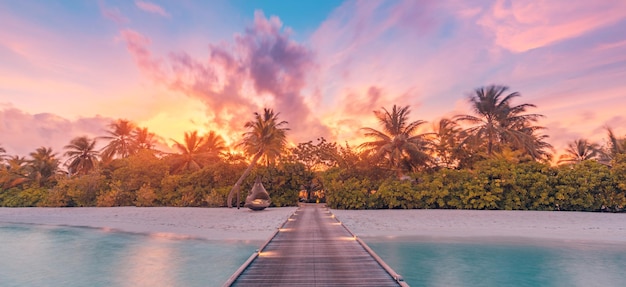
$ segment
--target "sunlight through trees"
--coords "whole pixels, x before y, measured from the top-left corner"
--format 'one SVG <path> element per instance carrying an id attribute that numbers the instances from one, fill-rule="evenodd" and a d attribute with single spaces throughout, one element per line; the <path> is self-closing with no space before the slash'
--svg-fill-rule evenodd
<path id="1" fill-rule="evenodd" d="M 365 142 L 358 146 L 330 142 L 321 136 L 315 141 L 289 144 L 287 122 L 279 119 L 280 113 L 267 109 L 253 115 L 252 120 L 241 123 L 245 131 L 237 144 L 228 147 L 220 135 L 213 130 L 201 135 L 198 131 L 185 131 L 183 142 L 172 140 L 172 151 L 161 151 L 157 147 L 165 145 L 162 138 L 130 121 L 121 119 L 112 122 L 101 137 L 78 136 L 70 140 L 61 157 L 49 147 L 42 146 L 24 157 L 9 154 L 0 146 L 0 206 L 169 206 L 230 207 L 241 204 L 240 190 L 250 190 L 255 178 L 260 179 L 272 198 L 272 206 L 293 206 L 299 201 L 324 202 L 330 207 L 352 209 L 397 208 L 431 208 L 543 210 L 623 211 L 626 204 L 626 138 L 615 134 L 608 126 L 606 143 L 602 145 L 583 138 L 572 141 L 554 165 L 550 162 L 553 150 L 536 122 L 542 115 L 526 112 L 535 105 L 512 103 L 522 94 L 508 91 L 508 87 L 495 85 L 477 88 L 468 98 L 473 114 L 441 119 L 429 126 L 425 120 L 411 118 L 411 107 L 399 105 L 372 111 L 380 126 L 361 128 Z"/>

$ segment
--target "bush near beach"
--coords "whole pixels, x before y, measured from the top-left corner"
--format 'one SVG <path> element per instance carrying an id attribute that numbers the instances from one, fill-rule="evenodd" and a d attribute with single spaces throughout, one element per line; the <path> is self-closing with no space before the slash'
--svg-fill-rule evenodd
<path id="1" fill-rule="evenodd" d="M 339 173 L 325 177 L 327 203 L 329 207 L 341 209 L 376 209 L 380 208 L 401 209 L 483 209 L 506 210 L 558 210 L 581 211 L 622 211 L 626 203 L 626 189 L 624 189 L 624 168 L 626 168 L 626 158 L 622 157 L 620 162 L 616 162 L 613 168 L 591 160 L 575 165 L 555 167 L 548 164 L 535 162 L 515 163 L 502 159 L 492 159 L 477 163 L 478 168 L 471 170 L 442 169 L 430 172 L 412 173 L 409 179 L 390 178 L 373 182 L 366 178 L 343 178 Z"/>
<path id="2" fill-rule="evenodd" d="M 272 207 L 293 206 L 302 201 L 325 202 L 329 207 L 339 209 L 468 209 L 597 211 L 622 212 L 626 206 L 626 138 L 616 136 L 608 126 L 606 144 L 602 145 L 583 139 L 573 140 L 555 161 L 553 149 L 537 122 L 542 115 L 527 113 L 533 104 L 513 105 L 512 100 L 520 96 L 518 92 L 508 93 L 508 87 L 493 85 L 476 89 L 468 98 L 472 114 L 440 119 L 428 131 L 423 120 L 409 121 L 410 106 L 395 106 L 373 112 L 381 128 L 361 127 L 364 139 L 360 145 L 338 144 L 321 137 L 316 140 L 297 144 L 289 144 L 287 122 L 279 120 L 279 113 L 266 109 L 244 124 L 246 131 L 238 145 L 228 148 L 221 136 L 214 131 L 201 135 L 196 131 L 185 133 L 183 142 L 173 141 L 172 151 L 164 152 L 155 147 L 164 144 L 159 137 L 127 120 L 120 119 L 111 123 L 104 136 L 93 138 L 82 136 L 72 139 L 61 157 L 50 148 L 42 147 L 24 157 L 16 155 L 10 157 L 0 146 L 0 206 L 9 207 L 39 206 L 67 207 L 82 206 L 138 206 L 221 207 L 242 204 L 255 179 L 259 177 L 272 198 Z"/>
<path id="3" fill-rule="evenodd" d="M 378 209 L 382 208 L 401 209 L 485 209 L 532 210 L 622 211 L 626 204 L 626 156 L 620 156 L 611 167 L 590 159 L 574 165 L 553 166 L 533 161 L 517 163 L 504 159 L 489 159 L 477 163 L 474 169 L 452 169 L 444 168 L 410 173 L 407 178 L 398 179 L 393 172 L 382 173 L 376 166 L 353 168 L 332 167 L 323 171 L 309 172 L 302 163 L 286 163 L 268 167 L 260 167 L 247 178 L 242 189 L 248 191 L 257 175 L 262 176 L 264 185 L 271 194 L 274 206 L 292 206 L 297 204 L 301 187 L 312 184 L 319 189 L 314 191 L 330 208 L 347 209 Z M 180 174 L 170 174 L 167 168 L 158 169 L 153 166 L 141 167 L 140 163 L 147 163 L 139 156 L 130 156 L 120 167 L 107 177 L 104 170 L 97 170 L 85 175 L 55 178 L 47 187 L 27 182 L 17 186 L 1 189 L 0 204 L 6 207 L 35 206 L 170 206 L 219 207 L 226 206 L 226 197 L 238 175 L 246 168 L 240 163 L 219 162 L 208 165 L 197 171 Z M 154 162 L 166 161 L 155 157 Z M 132 169 L 133 162 L 139 165 Z"/>

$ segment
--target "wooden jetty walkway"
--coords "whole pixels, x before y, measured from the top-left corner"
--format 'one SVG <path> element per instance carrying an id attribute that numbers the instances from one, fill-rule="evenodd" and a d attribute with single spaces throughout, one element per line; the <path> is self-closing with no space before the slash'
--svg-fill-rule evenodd
<path id="1" fill-rule="evenodd" d="M 409 286 L 388 266 L 361 240 L 350 231 L 322 204 L 302 204 L 277 231 L 271 239 L 267 242 L 240 267 L 223 286 Z"/>

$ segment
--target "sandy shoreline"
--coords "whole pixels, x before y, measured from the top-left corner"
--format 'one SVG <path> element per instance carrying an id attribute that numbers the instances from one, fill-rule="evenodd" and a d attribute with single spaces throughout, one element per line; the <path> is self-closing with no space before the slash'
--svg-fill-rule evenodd
<path id="1" fill-rule="evenodd" d="M 248 209 L 208 208 L 153 207 L 149 208 L 129 207 L 95 208 L 0 208 L 0 223 L 18 223 L 52 225 L 91 227 L 158 236 L 178 238 L 197 238 L 211 240 L 228 240 L 265 241 L 276 231 L 296 209 L 295 207 L 279 208 L 269 208 L 261 212 L 254 212 Z"/>
<path id="2" fill-rule="evenodd" d="M 360 237 L 409 237 L 436 238 L 522 238 L 626 244 L 626 214 L 570 212 L 514 211 L 440 210 L 332 210 L 339 220 Z M 112 208 L 0 208 L 0 223 L 19 223 L 53 225 L 82 226 L 179 238 L 199 238 L 211 240 L 231 240 L 266 241 L 274 232 L 296 209 L 295 207 L 281 208 L 270 208 L 260 212 L 254 212 L 247 209 L 154 207 L 150 208 L 126 207 Z"/>
<path id="3" fill-rule="evenodd" d="M 491 211 L 469 210 L 332 210 L 335 215 L 356 234 L 362 237 L 416 237 L 436 239 L 446 238 L 469 239 L 509 239 L 514 238 L 544 240 L 549 240 L 622 244 L 626 244 L 626 214 L 579 212 L 523 211 Z"/>

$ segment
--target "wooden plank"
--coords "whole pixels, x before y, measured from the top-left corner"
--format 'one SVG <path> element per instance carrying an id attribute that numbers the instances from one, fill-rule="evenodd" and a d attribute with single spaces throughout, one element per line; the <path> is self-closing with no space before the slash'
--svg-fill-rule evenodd
<path id="1" fill-rule="evenodd" d="M 322 204 L 303 204 L 283 225 L 273 237 L 238 270 L 224 286 L 382 286 L 409 286 L 370 249 L 364 242 L 359 239 L 337 220 L 331 212 Z"/>

